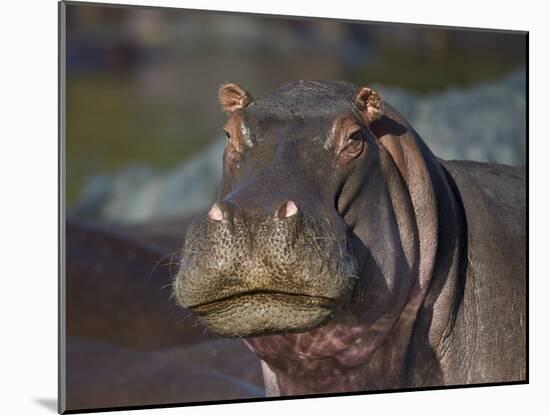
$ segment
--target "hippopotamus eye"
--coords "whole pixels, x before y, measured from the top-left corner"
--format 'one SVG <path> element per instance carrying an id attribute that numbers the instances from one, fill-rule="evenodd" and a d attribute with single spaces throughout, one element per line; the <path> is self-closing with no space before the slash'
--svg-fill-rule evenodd
<path id="1" fill-rule="evenodd" d="M 348 145 L 357 145 L 363 143 L 363 138 L 361 132 L 361 130 L 358 130 L 349 135 L 348 140 Z"/>
<path id="2" fill-rule="evenodd" d="M 233 137 L 231 133 L 226 129 L 224 129 L 224 131 L 226 138 L 226 146 L 230 147 L 235 151 L 240 152 L 241 150 L 239 144 Z"/>
<path id="3" fill-rule="evenodd" d="M 340 151 L 339 157 L 344 157 L 348 161 L 356 157 L 363 151 L 364 145 L 364 138 L 361 130 L 360 129 L 352 131 L 344 142 Z"/>
<path id="4" fill-rule="evenodd" d="M 348 114 L 342 114 L 335 119 L 332 125 L 328 142 L 330 146 L 334 149 L 337 165 L 344 166 L 357 157 L 362 153 L 365 147 L 365 136 L 363 128 L 357 121 L 356 119 Z"/>
<path id="5" fill-rule="evenodd" d="M 226 146 L 236 152 L 239 153 L 243 151 L 243 141 L 240 132 L 233 127 L 235 126 L 227 126 L 224 131 L 226 138 Z"/>

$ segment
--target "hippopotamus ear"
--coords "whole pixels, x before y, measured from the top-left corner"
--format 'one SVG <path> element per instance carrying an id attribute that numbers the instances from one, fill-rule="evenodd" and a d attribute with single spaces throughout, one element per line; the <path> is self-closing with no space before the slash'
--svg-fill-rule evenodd
<path id="1" fill-rule="evenodd" d="M 246 90 L 239 85 L 235 83 L 226 83 L 221 86 L 219 90 L 218 96 L 219 100 L 221 106 L 224 111 L 230 113 L 240 108 L 246 107 L 252 101 L 252 97 L 250 95 Z"/>
<path id="2" fill-rule="evenodd" d="M 362 86 L 356 91 L 353 102 L 356 107 L 362 116 L 366 124 L 368 125 L 380 118 L 383 110 L 383 102 L 379 94 L 366 86 Z"/>

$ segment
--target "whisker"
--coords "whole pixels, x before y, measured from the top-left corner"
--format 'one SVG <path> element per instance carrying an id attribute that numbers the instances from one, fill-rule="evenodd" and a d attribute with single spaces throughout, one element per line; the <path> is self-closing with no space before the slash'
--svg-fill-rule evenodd
<path id="1" fill-rule="evenodd" d="M 152 268 L 148 276 L 148 278 L 149 280 L 152 276 L 158 265 L 159 266 L 161 262 L 162 261 L 166 258 L 171 255 L 173 255 L 173 252 L 171 252 L 161 257 L 155 264 Z"/>
<path id="2" fill-rule="evenodd" d="M 194 316 L 192 314 L 188 314 L 176 323 L 176 326 L 180 325 L 190 318 L 190 317 Z"/>
<path id="3" fill-rule="evenodd" d="M 173 287 L 173 282 L 171 282 L 166 284 L 162 286 L 161 286 L 157 292 L 158 295 L 162 290 L 163 290 L 168 287 Z"/>

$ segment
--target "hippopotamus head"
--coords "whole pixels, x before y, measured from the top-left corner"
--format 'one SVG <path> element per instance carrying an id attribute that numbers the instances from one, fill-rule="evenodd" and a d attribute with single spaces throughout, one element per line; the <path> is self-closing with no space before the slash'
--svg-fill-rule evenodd
<path id="1" fill-rule="evenodd" d="M 385 188 L 378 140 L 371 127 L 380 117 L 383 104 L 379 95 L 368 87 L 356 87 L 346 82 L 328 81 L 299 81 L 287 85 L 272 94 L 255 99 L 238 84 L 224 84 L 219 90 L 219 101 L 228 118 L 224 128 L 227 139 L 219 197 L 208 212 L 194 220 L 188 230 L 179 271 L 174 284 L 176 298 L 180 304 L 191 309 L 207 327 L 223 336 L 254 336 L 280 333 L 303 332 L 317 327 L 345 312 L 362 296 L 357 287 L 367 268 L 371 286 L 378 290 L 372 303 L 403 306 L 404 294 L 409 284 L 395 284 L 395 272 L 386 273 L 389 277 L 381 279 L 377 261 L 368 251 L 368 241 L 377 242 L 377 253 L 384 251 L 386 261 L 393 255 L 391 264 L 402 264 L 404 256 L 387 242 L 399 237 L 395 222 L 382 213 L 389 204 Z M 363 240 L 356 235 L 356 226 L 362 227 Z M 370 228 L 360 219 L 367 214 Z M 370 189 L 371 197 L 364 197 L 364 189 Z M 389 311 L 382 308 L 375 318 Z"/>

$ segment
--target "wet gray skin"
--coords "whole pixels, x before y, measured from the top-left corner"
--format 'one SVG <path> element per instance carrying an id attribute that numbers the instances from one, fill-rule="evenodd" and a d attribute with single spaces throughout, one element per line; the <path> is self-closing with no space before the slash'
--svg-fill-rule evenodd
<path id="1" fill-rule="evenodd" d="M 174 291 L 179 304 L 192 310 L 209 329 L 223 336 L 243 337 L 262 361 L 268 395 L 302 394 L 477 382 L 521 380 L 525 378 L 524 304 L 525 300 L 525 218 L 524 171 L 510 167 L 478 163 L 448 162 L 436 159 L 407 121 L 371 89 L 343 82 L 301 81 L 286 85 L 270 95 L 254 99 L 241 86 L 228 83 L 220 88 L 219 101 L 229 117 L 224 128 L 227 136 L 219 198 L 209 212 L 195 219 L 188 229 Z M 500 217 L 504 226 L 496 226 L 495 217 Z"/>

